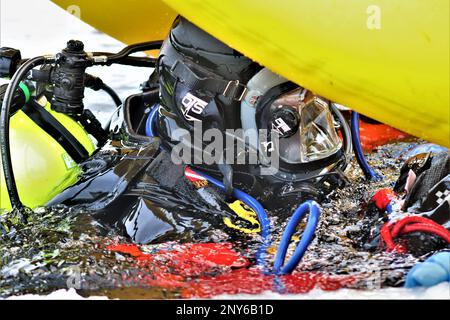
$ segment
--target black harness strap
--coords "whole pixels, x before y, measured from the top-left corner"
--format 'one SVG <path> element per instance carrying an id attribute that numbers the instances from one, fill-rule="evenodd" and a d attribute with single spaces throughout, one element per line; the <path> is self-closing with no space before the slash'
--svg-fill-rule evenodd
<path id="1" fill-rule="evenodd" d="M 180 62 L 182 61 L 177 60 L 170 70 L 173 75 L 178 78 L 180 82 L 185 84 L 193 90 L 201 89 L 216 93 L 237 101 L 241 101 L 244 97 L 248 88 L 237 80 L 228 80 L 210 77 L 204 76 L 206 77 L 201 76 L 193 71 L 188 65 L 186 61 Z"/>
<path id="2" fill-rule="evenodd" d="M 80 124 L 84 127 L 84 129 L 96 139 L 98 143 L 98 145 L 103 145 L 107 142 L 108 138 L 108 132 L 102 128 L 101 124 L 98 120 L 89 109 L 85 109 L 82 115 L 78 117 L 78 120 Z"/>
<path id="3" fill-rule="evenodd" d="M 83 146 L 63 125 L 59 122 L 43 107 L 35 100 L 31 99 L 22 109 L 23 112 L 62 146 L 72 158 L 75 162 L 79 163 L 85 160 L 89 157 L 88 151 Z"/>

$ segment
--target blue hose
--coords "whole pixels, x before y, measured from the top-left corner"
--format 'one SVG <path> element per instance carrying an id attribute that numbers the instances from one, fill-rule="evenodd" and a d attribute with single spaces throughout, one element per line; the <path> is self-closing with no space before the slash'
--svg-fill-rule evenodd
<path id="1" fill-rule="evenodd" d="M 308 200 L 296 209 L 284 232 L 275 258 L 274 269 L 275 274 L 287 274 L 293 271 L 299 263 L 312 240 L 320 217 L 320 210 L 318 204 L 314 201 Z M 290 242 L 291 238 L 295 234 L 297 225 L 299 224 L 301 220 L 308 211 L 310 214 L 304 233 L 294 253 L 287 263 L 283 265 Z"/>
<path id="2" fill-rule="evenodd" d="M 145 131 L 146 135 L 150 137 L 155 137 L 154 124 L 155 123 L 159 108 L 159 104 L 155 104 L 152 108 L 148 116 L 146 123 Z"/>
<path id="3" fill-rule="evenodd" d="M 381 176 L 378 175 L 373 168 L 371 168 L 365 158 L 361 145 L 359 127 L 359 114 L 352 110 L 351 121 L 352 143 L 355 155 L 358 163 L 364 174 L 367 179 L 372 180 L 381 180 Z"/>
<path id="4" fill-rule="evenodd" d="M 274 269 L 274 274 L 289 274 L 294 270 L 301 260 L 313 238 L 318 222 L 320 215 L 320 210 L 318 204 L 314 201 L 309 200 L 305 202 L 297 208 L 287 226 L 279 246 L 275 260 Z M 241 200 L 255 211 L 261 224 L 261 235 L 263 239 L 263 246 L 257 251 L 257 264 L 265 267 L 265 256 L 267 249 L 271 242 L 270 235 L 270 221 L 265 210 L 257 200 L 241 190 L 234 188 L 233 195 L 235 198 Z M 289 246 L 290 240 L 295 232 L 298 225 L 303 217 L 308 212 L 310 212 L 310 216 L 302 238 L 293 255 L 289 261 L 282 267 Z M 194 170 L 198 174 L 202 176 L 211 183 L 220 189 L 225 190 L 224 184 L 218 180 L 205 174 Z"/>

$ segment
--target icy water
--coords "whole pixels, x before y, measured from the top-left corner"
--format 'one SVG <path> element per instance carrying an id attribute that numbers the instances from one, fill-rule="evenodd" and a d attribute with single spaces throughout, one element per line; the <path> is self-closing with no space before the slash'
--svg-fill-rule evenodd
<path id="1" fill-rule="evenodd" d="M 81 296 L 106 296 L 110 298 L 156 298 L 227 297 L 238 294 L 241 298 L 256 297 L 280 298 L 284 294 L 290 297 L 324 297 L 337 298 L 342 291 L 342 297 L 359 297 L 357 292 L 362 292 L 362 297 L 377 297 L 377 293 L 399 298 L 396 294 L 403 294 L 408 298 L 421 297 L 448 298 L 447 287 L 441 285 L 433 291 L 420 290 L 414 292 L 403 289 L 396 291 L 390 287 L 401 286 L 406 272 L 421 259 L 408 254 L 394 254 L 379 250 L 367 250 L 361 247 L 360 235 L 368 234 L 372 221 L 364 216 L 368 201 L 378 188 L 393 187 L 401 163 L 398 159 L 404 150 L 410 148 L 411 143 L 396 143 L 382 146 L 368 158 L 378 172 L 382 172 L 385 178 L 382 182 L 370 183 L 363 179 L 359 168 L 352 162 L 346 172 L 351 182 L 349 186 L 334 193 L 321 205 L 323 209 L 316 236 L 303 259 L 292 276 L 276 277 L 262 274 L 260 269 L 255 267 L 255 254 L 261 243 L 258 235 L 249 237 L 242 234 L 240 240 L 236 240 L 236 235 L 224 226 L 221 230 L 207 227 L 210 233 L 194 242 L 188 232 L 182 243 L 157 239 L 150 244 L 136 245 L 115 228 L 105 225 L 91 215 L 76 208 L 58 207 L 47 209 L 42 208 L 23 215 L 15 212 L 2 216 L 0 222 L 0 297 L 23 294 L 48 294 L 57 290 L 72 288 Z M 169 216 L 178 212 L 168 203 L 164 203 L 164 195 L 181 204 L 183 199 L 155 187 L 153 203 Z M 272 221 L 273 244 L 268 250 L 267 265 L 271 267 L 279 238 L 286 224 L 269 211 Z M 201 208 L 191 209 L 202 215 Z M 153 207 L 153 215 L 159 210 Z"/>
<path id="2" fill-rule="evenodd" d="M 352 162 L 346 172 L 351 182 L 349 186 L 332 194 L 322 206 L 323 212 L 315 238 L 294 275 L 282 277 L 264 276 L 254 265 L 256 252 L 260 240 L 258 236 L 249 237 L 242 235 L 242 241 L 236 241 L 236 235 L 214 228 L 203 245 L 193 244 L 187 239 L 181 244 L 171 241 L 136 246 L 118 230 L 105 225 L 88 213 L 72 208 L 60 207 L 21 214 L 14 212 L 0 217 L 0 297 L 29 294 L 40 294 L 67 298 L 95 296 L 106 296 L 110 298 L 157 298 L 218 297 L 316 298 L 369 297 L 410 298 L 430 297 L 448 299 L 449 285 L 444 285 L 428 290 L 414 291 L 391 287 L 401 286 L 405 273 L 420 259 L 409 255 L 396 255 L 378 251 L 369 251 L 358 245 L 361 236 L 367 233 L 371 226 L 363 217 L 368 201 L 378 188 L 393 187 L 401 164 L 399 156 L 411 144 L 399 142 L 381 147 L 368 158 L 375 168 L 386 177 L 382 182 L 369 183 L 364 180 L 358 167 Z M 91 28 L 46 0 L 1 0 L 0 45 L 22 49 L 23 58 L 61 50 L 67 40 L 74 38 L 84 41 L 87 51 L 119 51 L 123 44 Z M 117 90 L 122 99 L 137 92 L 140 83 L 148 78 L 149 72 L 141 69 L 118 66 L 107 68 L 98 67 L 88 70 Z M 85 103 L 102 121 L 106 121 L 113 109 L 111 101 L 104 94 L 88 91 Z M 286 223 L 272 215 L 274 242 L 268 253 L 268 265 L 272 264 L 278 239 Z M 167 194 L 155 188 L 154 193 L 160 199 L 176 199 L 175 195 Z M 28 22 L 36 16 L 42 17 L 39 24 L 31 26 Z M 166 214 L 174 212 L 160 204 Z"/>

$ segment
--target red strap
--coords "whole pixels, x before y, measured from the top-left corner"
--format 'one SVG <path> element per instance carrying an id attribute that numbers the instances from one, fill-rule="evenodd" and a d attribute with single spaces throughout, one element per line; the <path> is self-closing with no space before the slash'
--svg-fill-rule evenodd
<path id="1" fill-rule="evenodd" d="M 186 178 L 190 180 L 192 182 L 205 181 L 206 179 L 202 176 L 198 174 L 190 168 L 188 167 L 186 167 L 185 170 L 185 174 Z"/>
<path id="2" fill-rule="evenodd" d="M 443 230 L 447 230 L 441 226 L 441 225 L 430 219 L 424 217 L 418 216 L 408 216 L 396 222 L 391 231 L 393 237 L 395 238 L 396 237 L 400 234 L 402 229 L 407 225 L 414 223 L 418 223 L 435 226 L 435 227 L 445 229 Z"/>
<path id="3" fill-rule="evenodd" d="M 395 222 L 389 222 L 383 225 L 380 232 L 381 237 L 385 243 L 388 251 L 406 252 L 406 248 L 400 245 L 395 244 L 394 239 L 400 235 L 415 232 L 425 232 L 437 235 L 450 244 L 450 231 L 446 229 L 441 225 L 430 219 L 424 217 L 418 216 L 409 216 Z"/>
<path id="4" fill-rule="evenodd" d="M 413 225 L 409 225 L 405 227 L 402 232 L 402 234 L 405 234 L 415 232 L 425 232 L 437 235 L 439 236 L 448 243 L 450 243 L 450 233 L 447 229 L 443 228 L 436 228 L 429 225 L 417 224 Z"/>

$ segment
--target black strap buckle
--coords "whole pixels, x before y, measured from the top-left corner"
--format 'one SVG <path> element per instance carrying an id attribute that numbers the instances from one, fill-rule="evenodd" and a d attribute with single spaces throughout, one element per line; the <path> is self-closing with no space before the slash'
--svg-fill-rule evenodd
<path id="1" fill-rule="evenodd" d="M 222 95 L 226 97 L 230 97 L 234 100 L 237 101 L 241 101 L 245 96 L 248 90 L 246 86 L 243 84 L 238 81 L 240 80 L 231 80 L 233 81 L 229 81 L 224 90 L 222 94 Z"/>
<path id="2" fill-rule="evenodd" d="M 245 96 L 248 90 L 245 84 L 239 82 L 239 80 L 233 80 L 229 81 L 222 79 L 211 77 L 202 77 L 192 70 L 188 62 L 180 62 L 178 59 L 171 68 L 170 72 L 181 81 L 181 82 L 190 87 L 191 90 L 204 89 L 219 94 L 236 101 L 241 101 Z"/>

